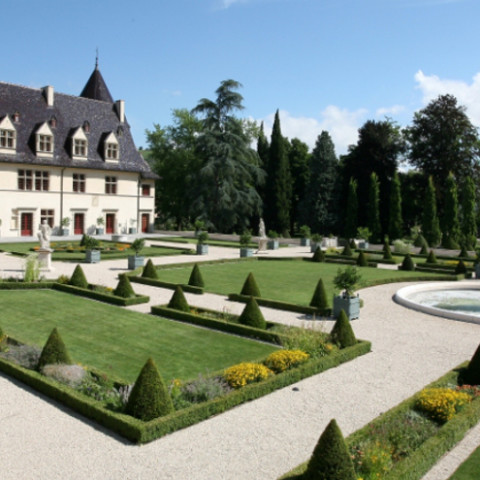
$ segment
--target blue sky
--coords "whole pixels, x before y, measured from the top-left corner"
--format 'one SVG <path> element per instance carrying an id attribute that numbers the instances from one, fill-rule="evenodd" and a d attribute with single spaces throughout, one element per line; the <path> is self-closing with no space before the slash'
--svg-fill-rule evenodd
<path id="1" fill-rule="evenodd" d="M 171 110 L 177 108 L 193 108 L 202 97 L 215 98 L 215 91 L 222 80 L 232 78 L 242 83 L 245 109 L 241 115 L 264 122 L 268 134 L 276 110 L 280 109 L 282 133 L 290 138 L 298 137 L 312 146 L 323 129 L 330 132 L 339 154 L 345 153 L 348 145 L 356 142 L 358 129 L 366 120 L 390 117 L 403 126 L 411 123 L 413 113 L 441 93 L 453 93 L 465 107 L 473 123 L 480 127 L 480 72 L 479 37 L 480 2 L 476 0 L 139 0 L 135 2 L 122 0 L 15 0 L 2 4 L 1 31 L 4 45 L 0 81 L 35 87 L 53 85 L 58 92 L 79 95 L 94 67 L 97 46 L 99 50 L 99 66 L 114 99 L 125 99 L 126 112 L 137 146 L 146 146 L 145 131 L 157 123 L 163 126 L 171 124 Z"/>

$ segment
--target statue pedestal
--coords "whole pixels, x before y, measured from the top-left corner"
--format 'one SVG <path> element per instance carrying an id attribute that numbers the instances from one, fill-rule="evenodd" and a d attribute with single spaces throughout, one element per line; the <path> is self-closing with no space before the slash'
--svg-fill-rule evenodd
<path id="1" fill-rule="evenodd" d="M 42 270 L 50 271 L 53 269 L 51 265 L 51 255 L 53 251 L 52 249 L 48 248 L 41 248 L 37 251 L 38 255 L 38 259 L 40 266 Z"/>
<path id="2" fill-rule="evenodd" d="M 268 239 L 266 238 L 260 238 L 258 241 L 258 251 L 263 251 L 267 250 L 267 243 Z"/>

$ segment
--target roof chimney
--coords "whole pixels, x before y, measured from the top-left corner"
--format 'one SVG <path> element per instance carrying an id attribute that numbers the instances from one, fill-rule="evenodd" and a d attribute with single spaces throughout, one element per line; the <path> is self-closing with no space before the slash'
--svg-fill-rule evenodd
<path id="1" fill-rule="evenodd" d="M 47 86 L 43 88 L 43 93 L 45 97 L 47 104 L 48 107 L 53 107 L 54 103 L 54 87 L 52 86 Z"/>
<path id="2" fill-rule="evenodd" d="M 115 102 L 117 114 L 119 118 L 119 120 L 122 124 L 125 120 L 125 104 L 124 100 L 118 100 Z"/>

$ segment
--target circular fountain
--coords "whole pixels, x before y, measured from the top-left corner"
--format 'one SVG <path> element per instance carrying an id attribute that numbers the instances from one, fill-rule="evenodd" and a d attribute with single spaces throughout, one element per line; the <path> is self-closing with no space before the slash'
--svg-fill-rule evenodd
<path id="1" fill-rule="evenodd" d="M 394 300 L 401 305 L 426 313 L 451 319 L 461 321 L 480 324 L 480 281 L 464 281 L 460 282 L 437 282 L 413 285 L 402 288 L 395 293 Z"/>

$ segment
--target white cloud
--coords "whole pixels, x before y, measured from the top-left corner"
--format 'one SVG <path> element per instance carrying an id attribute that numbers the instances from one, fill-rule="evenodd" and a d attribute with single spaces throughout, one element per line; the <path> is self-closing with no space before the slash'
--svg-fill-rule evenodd
<path id="1" fill-rule="evenodd" d="M 351 111 L 332 105 L 325 108 L 320 114 L 320 118 L 304 117 L 298 117 L 292 116 L 289 112 L 282 110 L 279 111 L 282 135 L 290 139 L 294 138 L 298 138 L 304 142 L 312 149 L 315 145 L 316 140 L 318 136 L 323 130 L 328 131 L 334 144 L 337 155 L 345 154 L 348 150 L 348 146 L 357 142 L 358 136 L 358 130 L 364 122 L 367 111 L 366 109 L 360 109 L 355 111 Z M 260 120 L 264 122 L 264 132 L 268 139 L 270 137 L 274 119 L 273 113 Z"/>
<path id="2" fill-rule="evenodd" d="M 404 111 L 405 111 L 405 107 L 401 105 L 394 105 L 390 107 L 386 107 L 378 108 L 376 111 L 375 115 L 378 117 L 383 117 L 392 115 L 396 115 Z"/>
<path id="3" fill-rule="evenodd" d="M 474 76 L 471 84 L 458 80 L 442 79 L 435 75 L 425 75 L 420 69 L 414 77 L 417 84 L 416 88 L 420 89 L 422 93 L 422 103 L 425 105 L 440 95 L 450 94 L 456 97 L 459 104 L 466 107 L 468 116 L 474 125 L 480 126 L 480 72 Z"/>

